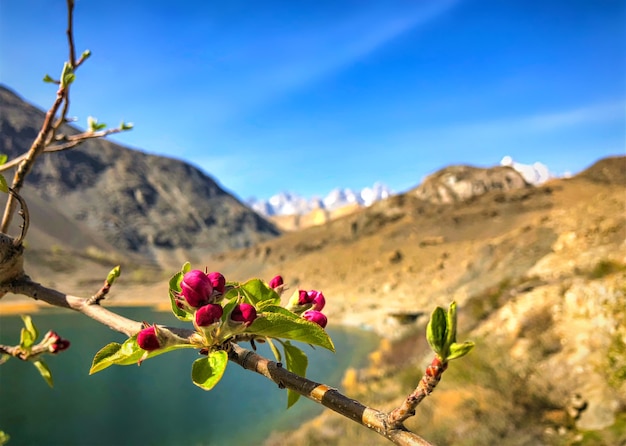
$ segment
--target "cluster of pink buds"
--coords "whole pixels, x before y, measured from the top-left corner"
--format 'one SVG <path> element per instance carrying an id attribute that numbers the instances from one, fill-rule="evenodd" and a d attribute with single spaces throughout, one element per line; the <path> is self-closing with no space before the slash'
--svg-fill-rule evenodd
<path id="1" fill-rule="evenodd" d="M 257 315 L 255 307 L 247 303 L 239 303 L 233 307 L 226 320 L 222 320 L 224 315 L 224 308 L 220 303 L 226 291 L 226 279 L 220 272 L 205 273 L 199 270 L 192 270 L 185 273 L 180 284 L 181 291 L 175 296 L 175 303 L 178 308 L 183 309 L 193 314 L 193 321 L 196 329 L 204 335 L 208 341 L 224 340 L 229 336 L 242 332 L 256 319 Z M 147 352 L 153 351 L 167 346 L 169 339 L 157 326 L 148 326 L 140 331 L 137 336 L 137 342 L 140 347 Z"/>
<path id="2" fill-rule="evenodd" d="M 199 270 L 192 270 L 185 274 L 181 283 L 181 291 L 178 297 L 177 305 L 181 308 L 186 307 L 189 309 L 197 309 L 209 304 L 216 303 L 221 299 L 225 291 L 226 280 L 222 274 L 218 272 L 214 272 L 207 274 Z"/>
<path id="3" fill-rule="evenodd" d="M 70 341 L 62 338 L 54 331 L 48 331 L 41 342 L 48 345 L 48 351 L 55 354 L 61 351 L 68 349 L 70 345 Z"/>
<path id="4" fill-rule="evenodd" d="M 203 339 L 202 343 L 207 346 L 220 344 L 233 337 L 245 332 L 257 317 L 257 310 L 253 304 L 243 301 L 243 297 L 233 297 L 224 302 L 224 296 L 233 289 L 231 285 L 227 285 L 224 276 L 218 272 L 206 273 L 200 270 L 192 270 L 185 273 L 179 283 L 180 291 L 170 290 L 170 294 L 176 307 L 184 312 L 183 320 L 192 320 L 198 334 Z M 327 317 L 321 312 L 325 305 L 325 298 L 322 292 L 315 290 L 297 290 L 285 307 L 303 318 L 324 328 L 327 324 Z M 137 344 L 146 352 L 140 363 L 151 352 L 181 342 L 181 339 L 169 330 L 155 325 L 149 326 L 145 324 L 143 329 L 137 334 Z M 286 289 L 282 276 L 275 276 L 267 285 L 279 295 Z M 231 304 L 233 298 L 239 299 Z"/>
<path id="5" fill-rule="evenodd" d="M 325 298 L 322 292 L 315 290 L 299 290 L 293 294 L 287 305 L 287 309 L 301 315 L 304 318 L 319 325 L 323 328 L 327 326 L 327 317 L 321 312 L 325 305 Z"/>
<path id="6" fill-rule="evenodd" d="M 327 324 L 327 318 L 321 311 L 325 305 L 325 298 L 322 292 L 314 290 L 303 292 L 301 289 L 299 293 L 299 298 L 303 300 L 305 304 L 312 304 L 311 309 L 307 310 L 302 314 L 303 318 L 319 325 L 323 328 L 325 328 Z M 306 297 L 303 295 L 306 294 Z"/>

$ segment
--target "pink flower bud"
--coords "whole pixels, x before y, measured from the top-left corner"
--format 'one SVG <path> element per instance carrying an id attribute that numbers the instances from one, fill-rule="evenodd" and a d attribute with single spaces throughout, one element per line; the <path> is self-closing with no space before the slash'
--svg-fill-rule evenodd
<path id="1" fill-rule="evenodd" d="M 195 321 L 198 327 L 205 327 L 213 324 L 220 321 L 223 314 L 223 309 L 221 305 L 217 304 L 209 304 L 198 309 L 195 313 Z"/>
<path id="2" fill-rule="evenodd" d="M 213 286 L 208 276 L 203 272 L 199 270 L 192 270 L 185 274 L 181 283 L 181 293 L 190 306 L 196 308 L 202 307 L 210 302 Z"/>
<path id="3" fill-rule="evenodd" d="M 223 294 L 225 290 L 226 280 L 224 276 L 220 273 L 218 272 L 212 272 L 207 275 L 209 279 L 212 284 L 214 290 L 218 291 L 219 293 Z"/>
<path id="4" fill-rule="evenodd" d="M 323 328 L 327 325 L 327 318 L 324 314 L 319 311 L 313 310 L 308 310 L 303 314 L 303 318 L 311 322 L 315 323 L 319 325 Z"/>
<path id="5" fill-rule="evenodd" d="M 255 307 L 249 304 L 245 303 L 241 303 L 236 306 L 233 310 L 230 317 L 234 321 L 241 322 L 248 326 L 255 320 L 257 316 Z"/>
<path id="6" fill-rule="evenodd" d="M 275 289 L 285 284 L 284 283 L 282 276 L 278 275 L 276 276 L 270 280 L 269 285 L 270 288 Z"/>
<path id="7" fill-rule="evenodd" d="M 311 290 L 313 291 L 309 291 L 309 295 L 313 295 L 312 301 L 313 305 L 312 310 L 320 311 L 324 308 L 325 304 L 325 298 L 322 292 L 317 292 L 319 291 Z"/>
<path id="8" fill-rule="evenodd" d="M 300 305 L 304 305 L 309 304 L 313 302 L 313 298 L 307 291 L 303 290 L 299 290 L 299 294 L 298 303 Z"/>
<path id="9" fill-rule="evenodd" d="M 154 326 L 150 326 L 140 331 L 137 336 L 137 342 L 140 347 L 144 350 L 148 351 L 152 351 L 161 348 L 160 342 Z"/>
<path id="10" fill-rule="evenodd" d="M 50 352 L 55 353 L 65 350 L 70 347 L 70 341 L 62 338 L 54 331 L 50 331 L 45 335 L 44 339 L 48 340 L 50 344 L 48 348 Z"/>

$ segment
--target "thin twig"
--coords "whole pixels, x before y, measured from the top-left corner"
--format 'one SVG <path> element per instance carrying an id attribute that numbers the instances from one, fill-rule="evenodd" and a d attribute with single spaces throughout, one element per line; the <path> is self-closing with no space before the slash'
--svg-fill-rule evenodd
<path id="1" fill-rule="evenodd" d="M 123 130 L 119 128 L 114 128 L 112 129 L 108 129 L 95 132 L 87 131 L 76 135 L 56 137 L 55 141 L 67 141 L 64 143 L 49 145 L 44 148 L 43 153 L 49 153 L 62 151 L 72 149 L 86 141 L 86 140 L 98 138 L 103 138 L 109 135 L 118 133 Z M 8 170 L 19 164 L 22 161 L 28 156 L 28 152 L 23 154 L 0 166 L 0 172 Z"/>
<path id="2" fill-rule="evenodd" d="M 42 127 L 31 147 L 23 160 L 15 172 L 11 188 L 17 193 L 19 193 L 27 175 L 31 170 L 37 157 L 44 150 L 46 141 L 50 133 L 53 119 L 62 103 L 65 95 L 65 88 L 61 85 L 57 92 L 57 96 L 55 102 L 46 114 Z M 13 195 L 9 195 L 0 227 L 0 232 L 6 233 L 11 222 L 16 203 Z"/>
<path id="3" fill-rule="evenodd" d="M 317 383 L 290 372 L 276 363 L 238 345 L 234 343 L 229 353 L 229 359 L 246 369 L 253 371 L 262 375 L 281 386 L 288 388 L 378 433 L 398 445 L 414 446 L 418 445 L 422 446 L 431 445 L 427 441 L 400 425 L 393 428 L 389 427 L 386 421 L 387 414 L 378 410 L 368 407 L 357 401 L 349 398 L 342 394 L 338 390 L 323 384 Z"/>
<path id="4" fill-rule="evenodd" d="M 20 226 L 21 229 L 20 234 L 14 241 L 14 245 L 17 246 L 21 244 L 25 237 L 28 231 L 29 226 L 30 218 L 27 205 L 25 200 L 16 192 L 11 188 L 9 188 L 10 195 L 14 197 L 19 203 L 21 207 L 19 214 L 22 218 L 24 222 Z"/>
<path id="5" fill-rule="evenodd" d="M 415 415 L 415 409 L 425 397 L 431 394 L 439 382 L 443 373 L 447 368 L 448 363 L 441 361 L 439 357 L 435 356 L 431 363 L 427 368 L 417 387 L 404 401 L 402 405 L 390 412 L 387 419 L 390 427 L 397 427 L 402 426 L 404 421 L 410 417 Z"/>
<path id="6" fill-rule="evenodd" d="M 92 296 L 86 301 L 86 305 L 99 305 L 102 300 L 108 295 L 109 291 L 110 291 L 111 285 L 107 280 L 105 280 L 103 286 L 99 289 L 97 293 Z"/>
<path id="7" fill-rule="evenodd" d="M 73 20 L 74 0 L 67 0 L 67 7 L 68 13 L 67 20 L 68 24 L 66 32 L 68 41 L 69 53 L 69 61 L 73 69 L 77 68 L 76 67 L 76 60 L 74 40 L 73 33 Z"/>

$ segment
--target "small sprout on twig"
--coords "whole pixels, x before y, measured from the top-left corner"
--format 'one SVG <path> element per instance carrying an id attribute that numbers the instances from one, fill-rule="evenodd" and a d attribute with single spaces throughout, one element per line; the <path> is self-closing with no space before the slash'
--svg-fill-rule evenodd
<path id="1" fill-rule="evenodd" d="M 81 54 L 80 61 L 83 62 L 91 56 L 91 51 L 87 49 Z"/>
<path id="2" fill-rule="evenodd" d="M 61 76 L 61 80 L 60 83 L 62 88 L 65 88 L 69 86 L 74 81 L 76 77 L 73 71 L 74 71 L 70 63 L 69 62 L 65 62 L 63 68 Z"/>
<path id="3" fill-rule="evenodd" d="M 97 119 L 91 116 L 87 117 L 88 129 L 91 132 L 95 132 L 103 129 L 107 126 L 106 125 L 105 123 L 99 123 Z"/>
<path id="4" fill-rule="evenodd" d="M 120 124 L 119 128 L 121 131 L 125 131 L 130 130 L 134 127 L 134 124 L 132 123 L 127 123 L 123 121 Z"/>
<path id="5" fill-rule="evenodd" d="M 60 84 L 60 82 L 59 81 L 54 79 L 48 74 L 46 74 L 42 80 L 43 80 L 43 82 L 49 83 Z"/>
<path id="6" fill-rule="evenodd" d="M 107 276 L 106 281 L 106 282 L 110 287 L 120 275 L 121 273 L 121 269 L 120 265 L 118 265 L 112 269 Z"/>
<path id="7" fill-rule="evenodd" d="M 62 338 L 54 331 L 48 331 L 39 343 L 35 343 L 39 335 L 38 331 L 31 318 L 27 315 L 22 317 L 24 324 L 20 334 L 20 343 L 15 346 L 4 346 L 0 345 L 0 352 L 11 357 L 15 357 L 21 360 L 32 362 L 41 375 L 50 387 L 53 387 L 53 381 L 51 371 L 43 360 L 42 355 L 47 353 L 56 354 L 70 347 L 70 341 Z"/>
<path id="8" fill-rule="evenodd" d="M 450 360 L 459 358 L 469 353 L 474 346 L 474 342 L 468 341 L 461 344 L 456 342 L 457 320 L 456 307 L 456 303 L 452 302 L 449 307 L 447 313 L 440 307 L 435 308 L 431 316 L 431 318 L 427 326 L 427 340 L 430 346 L 436 354 L 444 363 Z"/>
<path id="9" fill-rule="evenodd" d="M 115 281 L 121 274 L 121 269 L 120 265 L 116 265 L 108 274 L 103 285 L 97 293 L 89 298 L 85 303 L 87 305 L 92 305 L 99 304 L 106 296 L 109 292 L 111 287 Z"/>

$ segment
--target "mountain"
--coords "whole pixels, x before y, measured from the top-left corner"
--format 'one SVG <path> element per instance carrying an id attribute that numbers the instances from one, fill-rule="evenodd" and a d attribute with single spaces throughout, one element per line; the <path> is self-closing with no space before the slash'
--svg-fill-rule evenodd
<path id="1" fill-rule="evenodd" d="M 416 188 L 410 192 L 420 199 L 433 203 L 440 204 L 460 203 L 489 192 L 498 191 L 502 193 L 530 186 L 519 171 L 509 166 L 499 166 L 491 168 L 481 168 L 462 165 L 460 166 L 449 166 L 429 176 Z"/>
<path id="2" fill-rule="evenodd" d="M 118 253 L 131 255 L 156 264 L 178 263 L 181 255 L 195 257 L 251 245 L 280 235 L 277 228 L 221 188 L 214 179 L 190 164 L 174 159 L 143 153 L 103 139 L 85 141 L 79 148 L 41 156 L 27 180 L 23 192 L 32 205 L 34 214 L 50 216 L 43 219 L 33 218 L 33 233 L 39 233 L 39 241 L 48 240 L 58 246 L 72 246 L 83 251 L 90 247 L 101 251 L 112 247 Z M 7 88 L 0 86 L 0 152 L 8 155 L 10 159 L 26 152 L 36 135 L 44 117 L 44 112 L 27 103 Z M 73 134 L 79 132 L 74 126 L 64 126 L 62 133 Z M 13 173 L 5 172 L 10 180 Z M 51 241 L 62 235 L 55 243 Z"/>
<path id="3" fill-rule="evenodd" d="M 384 410 L 397 406 L 418 381 L 431 356 L 424 338 L 425 320 L 436 305 L 447 306 L 453 299 L 458 305 L 460 341 L 474 340 L 478 346 L 465 358 L 452 362 L 439 387 L 418 409 L 418 415 L 406 424 L 435 444 L 626 444 L 626 238 L 626 156 L 601 160 L 572 178 L 555 178 L 534 187 L 511 167 L 480 169 L 467 166 L 450 166 L 430 176 L 416 189 L 389 198 L 323 225 L 292 232 L 250 248 L 214 256 L 210 266 L 234 278 L 283 276 L 291 294 L 296 289 L 317 289 L 325 292 L 329 321 L 372 329 L 385 337 L 365 367 L 348 371 L 342 384 L 347 394 Z M 267 444 L 387 444 L 385 440 L 327 412 L 291 434 L 278 434 Z"/>
<path id="4" fill-rule="evenodd" d="M 369 206 L 373 203 L 391 196 L 393 192 L 384 184 L 377 182 L 371 187 L 367 187 L 357 191 L 347 188 L 337 188 L 328 193 L 324 198 L 314 197 L 308 199 L 298 194 L 289 192 L 282 192 L 273 196 L 268 199 L 251 199 L 247 202 L 250 207 L 262 215 L 270 217 L 284 215 L 304 215 L 317 210 L 321 209 L 329 211 L 334 211 L 346 206 Z"/>

